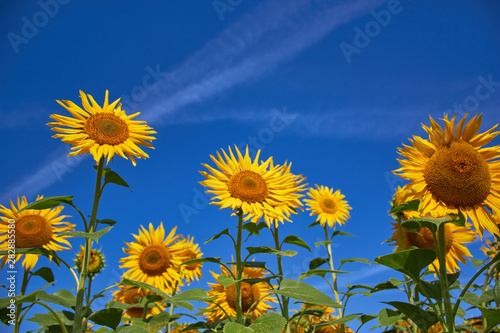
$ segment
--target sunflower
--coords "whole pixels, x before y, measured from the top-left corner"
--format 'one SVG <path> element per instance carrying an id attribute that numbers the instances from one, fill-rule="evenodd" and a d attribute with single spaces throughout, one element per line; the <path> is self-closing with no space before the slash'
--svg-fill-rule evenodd
<path id="1" fill-rule="evenodd" d="M 242 310 L 243 314 L 247 314 L 253 320 L 270 310 L 273 310 L 270 303 L 277 303 L 276 297 L 269 292 L 273 289 L 273 286 L 265 282 L 259 282 L 251 284 L 246 282 L 241 282 L 241 296 Z M 209 305 L 208 310 L 203 314 L 207 316 L 207 322 L 213 322 L 226 317 L 226 312 L 229 317 L 236 317 L 236 285 L 232 284 L 226 288 L 220 283 L 208 283 L 211 289 L 208 292 L 208 296 L 215 298 Z M 261 268 L 253 268 L 245 267 L 243 273 L 244 279 L 259 279 L 264 277 L 268 274 Z M 217 274 L 210 272 L 216 280 L 221 275 L 232 275 L 225 267 L 221 266 L 221 274 Z M 236 265 L 231 266 L 232 273 L 236 276 Z M 254 305 L 255 301 L 258 304 Z"/>
<path id="2" fill-rule="evenodd" d="M 183 330 L 185 329 L 190 325 L 188 324 L 183 324 L 178 326 L 174 328 L 173 327 L 172 333 L 180 333 L 182 330 L 182 333 L 198 333 L 201 331 L 195 330 Z"/>
<path id="3" fill-rule="evenodd" d="M 282 166 L 273 164 L 271 157 L 265 161 L 259 163 L 260 149 L 257 153 L 253 162 L 250 157 L 247 145 L 244 157 L 235 145 L 237 159 L 229 146 L 229 156 L 222 149 L 223 158 L 218 151 L 217 158 L 211 155 L 211 159 L 219 169 L 203 164 L 210 172 L 199 171 L 207 179 L 199 183 L 211 189 L 205 192 L 214 194 L 211 204 L 217 205 L 221 208 L 241 209 L 244 215 L 244 220 L 250 220 L 256 223 L 263 217 L 268 226 L 273 225 L 277 226 L 278 222 L 290 221 L 290 213 L 296 213 L 295 209 L 301 208 L 302 204 L 299 198 L 304 195 L 299 194 L 307 184 L 299 184 L 306 178 L 290 173 L 291 164 L 286 163 Z"/>
<path id="4" fill-rule="evenodd" d="M 120 285 L 117 290 L 112 293 L 114 302 L 115 301 L 132 305 L 136 304 L 140 302 L 141 298 L 155 294 L 140 288 L 128 286 Z M 133 307 L 126 310 L 123 314 L 124 317 L 133 318 L 141 318 L 143 314 L 144 308 L 140 307 Z M 156 315 L 163 311 L 165 309 L 161 302 L 154 302 L 156 306 L 152 307 L 148 307 L 147 316 Z"/>
<path id="5" fill-rule="evenodd" d="M 126 159 L 130 158 L 134 166 L 136 165 L 135 158 L 146 158 L 150 157 L 138 146 L 144 146 L 154 149 L 151 143 L 155 138 L 150 135 L 156 133 L 143 121 L 131 120 L 140 114 L 138 113 L 127 116 L 122 109 L 118 99 L 110 104 L 108 102 L 108 91 L 106 90 L 104 103 L 102 107 L 97 104 L 91 95 L 87 95 L 80 89 L 80 96 L 84 110 L 70 100 L 56 101 L 62 106 L 75 118 L 53 114 L 49 117 L 56 121 L 46 125 L 53 126 L 52 130 L 60 133 L 52 137 L 59 138 L 64 142 L 73 145 L 72 151 L 68 156 L 91 153 L 98 164 L 102 156 L 107 157 L 107 164 L 116 153 Z M 89 98 L 92 104 L 88 102 Z"/>
<path id="6" fill-rule="evenodd" d="M 399 148 L 399 153 L 405 159 L 398 159 L 402 167 L 394 171 L 395 174 L 410 181 L 409 186 L 412 192 L 410 200 L 421 199 L 421 208 L 424 213 L 443 207 L 457 209 L 471 220 L 478 234 L 482 237 L 484 228 L 493 234 L 499 235 L 499 229 L 489 210 L 500 213 L 500 162 L 496 159 L 500 158 L 500 146 L 480 148 L 493 140 L 500 132 L 492 132 L 497 126 L 493 127 L 485 132 L 478 134 L 483 115 L 475 116 L 465 124 L 466 114 L 455 127 L 456 114 L 450 121 L 446 114 L 443 120 L 445 124 L 444 130 L 430 117 L 431 127 L 422 126 L 429 136 L 428 140 L 415 136 L 411 140 L 412 146 L 404 145 L 404 148 Z"/>
<path id="7" fill-rule="evenodd" d="M 101 251 L 96 249 L 92 249 L 89 260 L 88 269 L 88 276 L 92 277 L 96 275 L 101 272 L 105 264 L 105 260 L 104 256 Z M 76 267 L 78 273 L 81 273 L 85 249 L 83 246 L 80 246 L 80 252 L 74 260 Z"/>
<path id="8" fill-rule="evenodd" d="M 333 194 L 333 190 L 325 186 L 321 186 L 315 185 L 317 189 L 310 188 L 308 194 L 311 199 L 303 199 L 309 207 L 310 212 L 310 216 L 317 215 L 320 223 L 323 227 L 327 223 L 330 228 L 333 228 L 335 224 L 343 225 L 350 216 L 349 210 L 352 209 L 344 199 L 346 197 L 341 194 L 339 189 Z"/>
<path id="9" fill-rule="evenodd" d="M 127 247 L 122 250 L 130 256 L 120 259 L 121 267 L 129 269 L 123 276 L 136 281 L 147 283 L 166 292 L 172 293 L 176 287 L 184 285 L 180 276 L 179 265 L 188 259 L 185 255 L 186 246 L 184 242 L 177 242 L 181 235 L 175 235 L 176 228 L 175 226 L 165 238 L 165 230 L 162 223 L 156 230 L 150 222 L 148 231 L 142 225 L 138 235 L 133 235 L 135 242 L 125 243 Z"/>
<path id="10" fill-rule="evenodd" d="M 62 220 L 71 216 L 61 215 L 60 214 L 64 206 L 59 206 L 52 209 L 48 209 L 38 210 L 28 209 L 19 213 L 17 212 L 28 205 L 26 198 L 23 195 L 22 199 L 17 198 L 17 209 L 14 203 L 10 200 L 11 209 L 0 205 L 0 250 L 4 250 L 12 249 L 12 243 L 16 249 L 27 248 L 44 248 L 48 250 L 59 251 L 71 248 L 71 244 L 67 240 L 65 236 L 59 234 L 69 231 L 74 230 L 75 225 Z M 36 264 L 38 259 L 39 254 L 25 254 L 22 265 L 27 269 L 32 270 Z M 9 260 L 8 256 L 4 256 L 1 265 L 2 268 Z M 20 260 L 23 254 L 17 254 L 15 257 L 15 263 Z M 15 231 L 15 238 L 10 238 L 11 232 L 13 228 Z M 43 196 L 38 196 L 37 201 L 43 198 Z M 11 227 L 14 222 L 15 228 Z M 8 242 L 13 239 L 14 243 Z"/>
<path id="11" fill-rule="evenodd" d="M 203 263 L 192 263 L 194 264 L 181 265 L 180 268 L 181 276 L 185 281 L 188 286 L 193 280 L 199 281 L 199 278 L 203 276 L 201 269 Z M 194 239 L 188 235 L 188 238 L 180 241 L 184 243 L 183 245 L 185 250 L 182 252 L 182 256 L 187 259 L 182 262 L 194 259 L 198 259 L 202 257 L 203 254 L 199 248 L 198 244 L 194 244 Z"/>

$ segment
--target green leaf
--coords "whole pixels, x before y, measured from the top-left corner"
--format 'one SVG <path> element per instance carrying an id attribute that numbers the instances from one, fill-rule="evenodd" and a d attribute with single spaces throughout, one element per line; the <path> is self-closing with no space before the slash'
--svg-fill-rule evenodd
<path id="1" fill-rule="evenodd" d="M 120 309 L 124 309 L 122 310 L 129 309 L 135 307 L 135 305 L 116 301 L 110 301 L 106 303 L 106 309 L 112 309 L 110 308 Z"/>
<path id="2" fill-rule="evenodd" d="M 410 276 L 414 280 L 418 280 L 421 270 L 425 268 L 433 262 L 436 258 L 436 252 L 429 249 L 419 249 L 411 249 L 393 253 L 375 258 L 375 262 L 396 270 L 402 273 Z"/>
<path id="3" fill-rule="evenodd" d="M 331 245 L 332 241 L 321 241 L 319 242 L 315 242 L 315 246 L 318 247 L 321 245 L 325 246 L 326 248 L 330 243 Z"/>
<path id="4" fill-rule="evenodd" d="M 391 209 L 392 210 L 388 213 L 391 214 L 396 214 L 401 213 L 405 211 L 418 211 L 418 207 L 420 203 L 420 200 L 417 199 L 406 203 L 401 204 Z"/>
<path id="5" fill-rule="evenodd" d="M 314 222 L 307 227 L 306 229 L 313 227 L 317 225 L 320 225 L 320 222 L 318 221 L 316 221 Z"/>
<path id="6" fill-rule="evenodd" d="M 296 281 L 289 279 L 283 279 L 280 284 L 279 289 L 272 291 L 272 293 L 277 294 L 315 305 L 327 306 L 335 308 L 341 308 L 342 306 L 327 295 L 313 287 L 308 284 L 302 282 Z"/>
<path id="7" fill-rule="evenodd" d="M 120 283 L 120 285 L 122 285 L 132 287 L 139 287 L 150 291 L 164 298 L 165 299 L 164 301 L 170 302 L 174 304 L 174 306 L 177 306 L 177 302 L 171 297 L 161 290 L 155 287 L 143 282 L 132 280 L 125 278 L 124 277 Z"/>
<path id="8" fill-rule="evenodd" d="M 394 285 L 395 286 L 397 286 L 407 284 L 410 282 L 411 282 L 411 280 L 403 281 L 398 280 L 393 278 L 390 278 L 390 283 Z"/>
<path id="9" fill-rule="evenodd" d="M 43 267 L 34 272 L 30 274 L 33 276 L 39 276 L 49 283 L 50 283 L 54 281 L 54 276 L 52 270 L 48 267 Z"/>
<path id="10" fill-rule="evenodd" d="M 473 258 L 469 259 L 471 263 L 472 263 L 475 268 L 482 266 L 485 263 L 484 260 L 474 259 L 476 258 Z"/>
<path id="11" fill-rule="evenodd" d="M 326 326 L 335 325 L 344 324 L 357 318 L 360 314 L 352 314 L 342 317 L 341 319 L 337 319 L 332 321 L 327 322 L 323 322 L 319 324 L 314 325 L 315 328 L 318 328 Z"/>
<path id="12" fill-rule="evenodd" d="M 53 261 L 59 267 L 60 267 L 61 261 L 57 254 L 54 250 L 48 250 L 44 248 L 19 248 L 21 249 L 16 249 L 16 255 L 19 254 L 32 254 L 43 255 L 47 257 Z M 3 250 L 1 251 L 0 252 L 0 256 L 7 256 L 9 250 Z"/>
<path id="13" fill-rule="evenodd" d="M 500 280 L 497 280 L 494 287 L 493 291 L 495 299 L 497 306 L 500 306 Z"/>
<path id="14" fill-rule="evenodd" d="M 283 241 L 283 243 L 291 244 L 299 246 L 308 249 L 311 253 L 311 249 L 308 244 L 299 237 L 294 235 L 288 235 Z"/>
<path id="15" fill-rule="evenodd" d="M 182 292 L 172 297 L 177 301 L 200 301 L 209 302 L 210 298 L 205 290 L 200 288 L 195 288 L 197 289 L 190 289 Z"/>
<path id="16" fill-rule="evenodd" d="M 229 228 L 226 228 L 226 229 L 215 235 L 209 238 L 204 244 L 206 244 L 212 241 L 213 240 L 217 239 L 223 235 L 227 235 L 231 237 L 230 233 L 229 232 Z"/>
<path id="17" fill-rule="evenodd" d="M 190 330 L 195 330 L 200 329 L 211 330 L 212 328 L 211 326 L 204 322 L 199 322 L 188 325 L 185 329 L 185 330 L 189 331 Z"/>
<path id="18" fill-rule="evenodd" d="M 422 310 L 421 308 L 412 304 L 407 303 L 403 302 L 393 301 L 391 302 L 383 302 L 392 306 L 393 306 L 403 313 L 409 318 L 424 332 L 428 332 L 429 328 L 438 322 L 439 320 L 435 313 Z"/>
<path id="19" fill-rule="evenodd" d="M 89 320 L 93 321 L 96 324 L 109 327 L 115 331 L 120 323 L 122 315 L 123 310 L 115 308 L 109 308 L 101 310 L 95 312 L 90 315 Z"/>
<path id="20" fill-rule="evenodd" d="M 326 274 L 330 273 L 339 274 L 345 273 L 349 273 L 351 272 L 334 270 L 324 269 L 314 269 L 303 273 L 299 276 L 299 281 L 300 281 L 306 278 L 317 275 L 318 276 L 320 276 L 324 278 Z"/>
<path id="21" fill-rule="evenodd" d="M 254 331 L 250 328 L 237 323 L 231 322 L 229 322 L 224 325 L 223 333 L 253 333 Z"/>
<path id="22" fill-rule="evenodd" d="M 328 262 L 328 260 L 320 257 L 318 257 L 310 261 L 309 266 L 309 268 L 310 270 L 315 269 Z"/>
<path id="23" fill-rule="evenodd" d="M 219 275 L 217 279 L 219 283 L 220 283 L 226 288 L 231 285 L 239 281 L 227 275 L 222 274 L 220 275 Z"/>
<path id="24" fill-rule="evenodd" d="M 4 308 L 10 305 L 14 300 L 16 304 L 25 303 L 30 303 L 36 300 L 36 294 L 42 290 L 55 283 L 51 282 L 27 295 L 19 295 L 12 297 L 8 297 L 0 298 L 0 309 Z"/>
<path id="25" fill-rule="evenodd" d="M 494 290 L 492 289 L 486 291 L 479 297 L 478 302 L 479 303 L 488 303 L 494 300 L 495 298 Z"/>
<path id="26" fill-rule="evenodd" d="M 34 314 L 33 318 L 27 319 L 27 321 L 37 322 L 36 323 L 41 326 L 46 326 L 59 325 L 59 323 L 52 313 L 47 313 L 41 314 L 35 313 L 37 314 Z M 74 315 L 72 312 L 67 311 L 63 310 L 64 311 L 57 311 L 56 313 L 60 318 L 64 325 L 73 325 Z"/>
<path id="27" fill-rule="evenodd" d="M 458 215 L 454 214 L 446 215 L 448 216 L 438 218 L 426 217 L 415 218 L 402 222 L 401 226 L 407 229 L 411 230 L 409 229 L 427 228 L 435 234 L 441 224 L 450 222 L 458 226 L 465 227 L 465 219 L 462 213 L 458 214 Z"/>
<path id="28" fill-rule="evenodd" d="M 221 264 L 220 257 L 206 257 L 202 258 L 192 259 L 184 262 L 180 265 L 185 265 L 192 264 L 208 262 L 216 263 Z"/>
<path id="29" fill-rule="evenodd" d="M 395 311 L 391 309 L 381 309 L 378 315 L 378 320 L 381 327 L 386 327 L 394 325 L 396 323 L 402 319 L 403 319 L 404 315 L 402 313 Z"/>
<path id="30" fill-rule="evenodd" d="M 118 333 L 150 333 L 149 329 L 144 328 L 136 326 L 119 326 L 116 331 Z"/>
<path id="31" fill-rule="evenodd" d="M 61 289 L 52 294 L 49 294 L 45 291 L 40 291 L 36 293 L 36 297 L 46 302 L 57 304 L 65 307 L 71 309 L 76 303 L 76 296 L 69 291 L 64 289 Z"/>
<path id="32" fill-rule="evenodd" d="M 282 329 L 286 326 L 286 320 L 280 315 L 276 313 L 264 313 L 255 320 L 249 327 L 253 332 L 258 333 L 281 333 Z"/>
<path id="33" fill-rule="evenodd" d="M 470 292 L 466 292 L 460 299 L 462 301 L 473 306 L 475 306 L 479 304 L 479 296 L 474 293 Z"/>
<path id="34" fill-rule="evenodd" d="M 272 280 L 272 279 L 276 279 L 283 276 L 279 275 L 272 275 L 274 276 L 269 276 L 264 278 L 260 278 L 244 279 L 242 281 L 251 285 L 262 282 L 268 282 Z"/>
<path id="35" fill-rule="evenodd" d="M 248 253 L 249 251 L 249 256 L 260 253 L 267 254 L 273 254 L 292 257 L 296 255 L 298 253 L 295 251 L 290 250 L 280 251 L 279 250 L 266 246 L 263 246 L 259 247 L 247 247 Z"/>
<path id="36" fill-rule="evenodd" d="M 103 220 L 98 220 L 96 221 L 100 224 L 105 224 L 111 226 L 115 225 L 117 222 L 117 221 L 110 219 L 101 219 Z"/>
<path id="37" fill-rule="evenodd" d="M 28 209 L 32 209 L 39 210 L 51 208 L 55 207 L 61 204 L 66 204 L 73 205 L 73 204 L 72 200 L 73 196 L 53 196 L 55 197 L 51 197 L 43 198 L 39 200 L 29 204 L 23 208 L 18 211 L 18 213 Z"/>
<path id="38" fill-rule="evenodd" d="M 491 328 L 495 327 L 495 326 L 500 324 L 500 308 L 487 308 L 479 306 L 476 307 L 481 311 L 481 312 L 484 318 L 486 319 L 488 327 Z M 489 332 L 489 330 L 485 330 L 485 332 Z"/>
<path id="39" fill-rule="evenodd" d="M 356 237 L 358 237 L 353 234 L 352 234 L 345 232 L 337 230 L 335 231 L 334 231 L 331 237 L 332 240 L 333 238 L 334 237 L 338 235 L 342 235 Z"/>
<path id="40" fill-rule="evenodd" d="M 166 311 L 164 311 L 154 316 L 150 319 L 148 327 L 149 327 L 150 332 L 156 332 L 160 330 L 168 324 L 171 319 L 170 314 Z"/>
<path id="41" fill-rule="evenodd" d="M 110 231 L 113 227 L 111 226 L 102 229 L 96 232 L 87 233 L 85 232 L 77 231 L 73 231 L 61 233 L 61 235 L 69 237 L 81 237 L 90 239 L 98 243 L 98 241 L 102 236 Z"/>
<path id="42" fill-rule="evenodd" d="M 103 172 L 104 178 L 104 182 L 103 187 L 108 184 L 110 183 L 129 188 L 132 192 L 132 190 L 125 180 L 114 171 L 113 171 L 109 168 L 104 168 Z"/>
<path id="43" fill-rule="evenodd" d="M 368 259 L 362 258 L 352 258 L 348 259 L 342 259 L 339 261 L 343 264 L 349 262 L 357 262 L 366 263 L 370 265 L 371 265 L 371 263 Z"/>
<path id="44" fill-rule="evenodd" d="M 242 226 L 244 230 L 248 231 L 249 233 L 254 235 L 259 236 L 260 230 L 268 226 L 267 225 L 265 222 L 261 222 L 258 224 L 252 222 L 248 222 Z"/>
<path id="45" fill-rule="evenodd" d="M 372 320 L 376 318 L 378 318 L 378 316 L 373 315 L 363 314 L 357 318 L 361 323 L 361 325 L 363 325 Z"/>

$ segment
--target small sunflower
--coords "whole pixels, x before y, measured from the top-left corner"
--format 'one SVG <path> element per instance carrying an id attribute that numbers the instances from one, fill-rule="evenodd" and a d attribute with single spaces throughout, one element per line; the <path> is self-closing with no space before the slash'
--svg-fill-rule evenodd
<path id="1" fill-rule="evenodd" d="M 19 213 L 17 212 L 28 205 L 26 198 L 23 195 L 22 199 L 17 198 L 17 207 L 10 199 L 11 208 L 7 208 L 0 204 L 0 250 L 7 250 L 14 244 L 16 249 L 27 248 L 44 248 L 48 250 L 60 251 L 71 248 L 71 244 L 67 241 L 67 237 L 59 235 L 62 233 L 74 230 L 75 225 L 62 220 L 71 216 L 61 215 L 60 214 L 64 206 L 60 206 L 50 209 L 36 210 L 28 209 Z M 38 259 L 39 254 L 25 254 L 22 265 L 27 269 L 32 270 L 36 264 Z M 9 243 L 9 237 L 12 224 L 11 221 L 15 221 L 15 235 L 14 242 Z M 4 256 L 1 265 L 2 269 L 8 260 L 8 256 Z M 15 256 L 15 261 L 17 262 L 23 257 L 23 253 Z M 38 196 L 37 201 L 43 198 L 43 196 Z"/>
<path id="2" fill-rule="evenodd" d="M 107 164 L 116 153 L 126 159 L 130 158 L 134 166 L 136 165 L 135 158 L 146 158 L 150 157 L 138 146 L 143 146 L 155 149 L 150 142 L 155 139 L 151 134 L 157 133 L 143 121 L 131 120 L 140 114 L 138 113 L 127 116 L 122 109 L 118 99 L 110 104 L 108 102 L 108 91 L 106 90 L 104 103 L 102 107 L 97 104 L 91 95 L 87 95 L 80 90 L 80 96 L 84 110 L 70 100 L 56 101 L 62 106 L 75 118 L 54 114 L 50 116 L 54 121 L 46 125 L 53 126 L 52 130 L 60 133 L 52 137 L 59 138 L 64 142 L 73 145 L 72 151 L 68 156 L 91 153 L 97 164 L 102 156 L 107 157 Z M 89 98 L 92 104 L 88 102 Z"/>
<path id="3" fill-rule="evenodd" d="M 399 153 L 405 159 L 398 159 L 402 167 L 393 172 L 399 176 L 410 181 L 408 185 L 412 193 L 410 200 L 421 199 L 421 208 L 424 213 L 440 208 L 446 207 L 459 210 L 471 220 L 476 230 L 482 238 L 483 228 L 494 234 L 500 235 L 499 229 L 489 209 L 500 214 L 500 164 L 498 160 L 500 156 L 500 146 L 481 148 L 492 141 L 500 132 L 492 132 L 497 126 L 493 127 L 485 132 L 478 134 L 483 115 L 475 116 L 465 124 L 466 114 L 455 127 L 456 114 L 450 120 L 446 114 L 443 120 L 445 124 L 445 130 L 430 117 L 431 127 L 422 126 L 429 136 L 428 140 L 415 136 L 411 140 L 412 146 L 404 145 L 404 148 L 399 148 Z"/>
<path id="4" fill-rule="evenodd" d="M 166 292 L 173 292 L 174 286 L 184 286 L 180 274 L 179 265 L 188 259 L 185 255 L 186 246 L 184 242 L 177 242 L 181 235 L 175 235 L 177 227 L 174 227 L 169 234 L 165 238 L 165 231 L 162 222 L 156 230 L 150 222 L 148 231 L 142 225 L 138 235 L 133 235 L 135 242 L 125 243 L 127 247 L 122 250 L 130 256 L 120 259 L 121 267 L 129 270 L 123 276 L 130 279 L 147 283 Z"/>
<path id="5" fill-rule="evenodd" d="M 246 282 L 241 282 L 241 294 L 242 310 L 243 314 L 247 314 L 253 320 L 265 313 L 273 309 L 270 303 L 277 303 L 276 297 L 269 293 L 274 287 L 265 282 L 261 282 L 250 284 Z M 203 314 L 207 316 L 207 322 L 213 322 L 226 317 L 225 311 L 229 317 L 236 317 L 236 285 L 232 284 L 226 288 L 220 283 L 208 283 L 211 289 L 208 292 L 208 296 L 215 299 L 209 304 L 208 311 Z M 243 273 L 244 279 L 256 279 L 265 277 L 268 274 L 261 268 L 253 268 L 245 267 Z M 216 279 L 221 275 L 231 275 L 226 268 L 221 266 L 222 273 L 220 275 L 211 272 L 212 276 Z M 232 264 L 231 269 L 233 274 L 236 275 L 236 266 Z M 256 305 L 252 306 L 255 302 L 259 302 Z M 224 311 L 219 308 L 222 307 Z"/>
<path id="6" fill-rule="evenodd" d="M 210 156 L 218 169 L 212 167 L 206 164 L 201 164 L 211 172 L 199 171 L 207 179 L 199 183 L 211 189 L 205 192 L 214 194 L 211 204 L 217 205 L 221 208 L 241 209 L 246 219 L 256 223 L 263 217 L 269 228 L 272 224 L 277 226 L 278 222 L 290 221 L 289 217 L 297 208 L 301 209 L 302 204 L 299 198 L 304 195 L 299 194 L 305 185 L 299 184 L 306 178 L 290 173 L 290 164 L 274 165 L 271 158 L 259 163 L 260 149 L 257 153 L 253 163 L 250 157 L 247 145 L 245 156 L 243 156 L 236 146 L 237 159 L 229 146 L 229 156 L 222 150 L 223 157 L 217 151 L 217 158 Z"/>
<path id="7" fill-rule="evenodd" d="M 150 292 L 140 288 L 120 285 L 117 290 L 112 293 L 113 297 L 113 300 L 124 303 L 132 305 L 136 304 L 140 302 L 141 298 L 154 294 Z M 134 307 L 125 310 L 122 316 L 129 318 L 141 318 L 143 314 L 144 308 L 138 307 Z M 161 302 L 155 302 L 156 306 L 152 307 L 148 307 L 147 313 L 147 317 L 153 315 L 157 315 L 165 309 Z"/>
<path id="8" fill-rule="evenodd" d="M 96 249 L 92 249 L 91 254 L 89 259 L 88 270 L 88 277 L 92 277 L 96 275 L 101 272 L 105 264 L 105 260 L 104 256 L 101 251 Z M 80 246 L 80 252 L 74 260 L 76 267 L 78 273 L 81 273 L 82 269 L 83 260 L 85 249 L 86 247 Z"/>
<path id="9" fill-rule="evenodd" d="M 199 282 L 199 278 L 203 276 L 201 269 L 203 263 L 195 263 L 193 264 L 181 265 L 180 268 L 181 276 L 185 281 L 187 285 L 188 285 L 195 280 Z M 198 244 L 194 244 L 194 239 L 191 237 L 189 235 L 187 239 L 183 239 L 179 242 L 183 242 L 184 250 L 182 254 L 183 257 L 187 259 L 182 262 L 194 259 L 198 259 L 202 257 L 203 254 L 199 248 Z"/>
<path id="10" fill-rule="evenodd" d="M 350 216 L 349 210 L 352 209 L 344 199 L 346 197 L 341 194 L 339 189 L 333 194 L 333 190 L 325 186 L 321 186 L 315 185 L 317 189 L 310 188 L 308 194 L 311 199 L 303 199 L 309 207 L 310 212 L 310 216 L 317 215 L 320 223 L 323 227 L 327 223 L 330 228 L 333 228 L 335 224 L 343 225 Z"/>

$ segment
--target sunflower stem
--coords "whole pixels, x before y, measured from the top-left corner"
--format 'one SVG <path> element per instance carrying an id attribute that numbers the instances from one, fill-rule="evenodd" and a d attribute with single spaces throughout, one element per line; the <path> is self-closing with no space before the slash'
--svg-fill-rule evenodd
<path id="1" fill-rule="evenodd" d="M 22 308 L 22 303 L 18 303 L 17 305 L 16 303 L 15 323 L 13 333 L 19 333 L 20 325 L 22 320 L 21 319 L 20 315 Z M 29 269 L 25 268 L 24 272 L 23 277 L 20 294 L 18 295 L 24 295 L 29 281 Z"/>
<path id="2" fill-rule="evenodd" d="M 455 323 L 451 301 L 451 296 L 449 291 L 449 287 L 446 270 L 446 242 L 445 227 L 445 223 L 441 223 L 438 228 L 438 246 L 437 251 L 439 263 L 440 267 L 439 268 L 440 274 L 439 274 L 443 297 L 443 301 L 445 309 L 447 328 L 448 333 L 455 333 Z"/>
<path id="3" fill-rule="evenodd" d="M 66 327 L 57 313 L 48 305 L 42 302 L 34 300 L 33 303 L 36 304 L 40 305 L 48 309 L 53 316 L 55 317 L 59 324 L 63 333 L 68 333 L 66 329 Z"/>
<path id="4" fill-rule="evenodd" d="M 75 311 L 75 315 L 73 333 L 79 333 L 84 331 L 82 326 L 85 308 L 83 304 L 85 295 L 85 288 L 87 280 L 88 268 L 92 245 L 92 240 L 85 238 L 85 249 L 83 259 L 82 269 L 77 289 L 77 295 Z M 101 186 L 104 164 L 104 156 L 102 156 L 98 164 L 96 181 L 93 205 L 87 233 L 94 232 L 98 207 L 101 194 Z"/>
<path id="5" fill-rule="evenodd" d="M 285 318 L 286 322 L 286 333 L 290 332 L 289 318 L 288 307 L 289 300 L 287 297 L 281 296 L 282 300 L 283 307 L 282 308 L 282 316 Z M 280 245 L 278 228 L 276 222 L 277 221 L 273 221 L 274 225 L 274 232 L 272 232 L 275 243 L 276 249 L 281 252 L 281 245 Z M 279 276 L 278 281 L 280 285 L 283 278 L 282 257 L 278 253 L 277 257 L 278 271 Z"/>
<path id="6" fill-rule="evenodd" d="M 236 290 L 236 323 L 243 324 L 242 308 L 241 291 L 241 279 L 243 271 L 241 256 L 242 239 L 243 221 L 243 211 L 240 209 L 238 212 L 238 222 L 237 239 L 235 251 L 236 251 L 236 258 L 237 274 L 236 278 L 237 280 L 235 288 Z"/>
<path id="7" fill-rule="evenodd" d="M 325 239 L 327 243 L 326 245 L 329 261 L 330 270 L 335 270 L 333 262 L 332 250 L 331 247 L 330 239 L 328 233 L 327 226 L 326 224 L 322 227 L 324 227 Z M 333 289 L 335 297 L 336 302 L 340 304 L 341 304 L 341 300 L 340 300 L 337 288 L 337 276 L 336 274 L 332 272 L 331 274 L 332 276 L 332 280 L 334 289 Z M 338 319 L 341 319 L 343 316 L 343 312 L 340 307 L 338 310 L 339 316 L 338 314 Z"/>
<path id="8" fill-rule="evenodd" d="M 179 281 L 176 281 L 173 289 L 172 296 L 172 297 L 175 296 Z M 172 317 L 174 310 L 174 306 L 173 301 L 170 306 L 169 314 L 171 318 Z M 168 322 L 167 331 L 169 333 L 171 333 L 172 326 L 172 322 L 170 321 Z"/>

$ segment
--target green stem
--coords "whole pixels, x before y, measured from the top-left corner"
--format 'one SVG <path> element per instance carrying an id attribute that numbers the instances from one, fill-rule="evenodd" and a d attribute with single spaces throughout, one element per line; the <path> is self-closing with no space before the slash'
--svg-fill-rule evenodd
<path id="1" fill-rule="evenodd" d="M 286 322 L 286 333 L 290 332 L 289 317 L 289 312 L 288 307 L 289 299 L 286 297 L 282 296 L 281 295 L 283 308 L 282 309 L 282 316 L 285 318 Z M 281 245 L 280 245 L 278 228 L 275 223 L 274 226 L 274 232 L 272 232 L 275 243 L 275 246 L 278 251 L 281 251 Z M 283 278 L 282 257 L 278 253 L 277 258 L 278 270 L 278 274 L 281 276 L 277 279 L 280 285 Z"/>
<path id="2" fill-rule="evenodd" d="M 330 270 L 335 270 L 333 262 L 333 259 L 331 246 L 330 239 L 328 233 L 327 226 L 325 223 L 324 227 L 325 239 L 327 243 L 326 246 L 328 254 Z M 335 299 L 337 303 L 341 304 L 341 301 L 339 297 L 337 285 L 337 276 L 336 274 L 332 272 L 331 275 L 332 275 L 332 279 L 334 290 Z M 341 319 L 343 316 L 343 312 L 341 308 L 338 309 L 339 316 L 338 314 L 338 319 Z"/>
<path id="3" fill-rule="evenodd" d="M 451 296 L 449 290 L 446 268 L 446 245 L 445 228 L 445 224 L 443 223 L 439 225 L 438 232 L 438 244 L 437 251 L 440 268 L 439 269 L 440 273 L 439 275 L 443 297 L 443 301 L 445 309 L 446 316 L 447 330 L 450 333 L 455 333 L 455 320 L 452 307 L 451 300 Z"/>
<path id="4" fill-rule="evenodd" d="M 60 326 L 63 333 L 68 333 L 66 329 L 66 327 L 59 316 L 58 315 L 51 307 L 44 303 L 35 300 L 33 303 L 36 304 L 40 305 L 48 309 L 58 322 Z"/>
<path id="5" fill-rule="evenodd" d="M 82 326 L 85 309 L 83 304 L 85 295 L 85 289 L 88 271 L 89 262 L 92 246 L 92 242 L 89 238 L 85 238 L 85 248 L 81 273 L 77 289 L 77 293 L 73 333 L 78 333 L 82 332 Z M 88 233 L 95 231 L 95 225 L 98 207 L 101 194 L 101 186 L 104 164 L 104 155 L 100 160 L 98 164 L 97 174 L 94 197 L 92 211 L 89 224 L 89 228 L 85 231 Z"/>
<path id="6" fill-rule="evenodd" d="M 170 306 L 169 314 L 171 318 L 172 317 L 174 310 L 174 306 L 173 301 Z M 172 297 L 175 296 L 178 285 L 178 281 L 176 281 L 173 289 L 172 296 Z M 167 331 L 169 333 L 171 333 L 172 326 L 172 322 L 170 321 L 168 322 Z"/>
<path id="7" fill-rule="evenodd" d="M 242 262 L 241 257 L 242 237 L 243 223 L 243 213 L 241 209 L 238 212 L 238 222 L 237 239 L 235 251 L 236 251 L 236 263 L 237 273 L 236 277 L 237 281 L 235 285 L 236 293 L 236 323 L 243 324 L 242 308 L 241 295 L 241 280 L 243 272 Z"/>
<path id="8" fill-rule="evenodd" d="M 21 322 L 20 314 L 22 309 L 22 303 L 18 303 L 17 305 L 16 303 L 15 323 L 13 333 L 19 333 L 20 326 Z M 23 277 L 20 294 L 18 295 L 24 295 L 29 281 L 29 276 L 28 278 L 29 271 L 26 267 L 24 271 Z"/>

